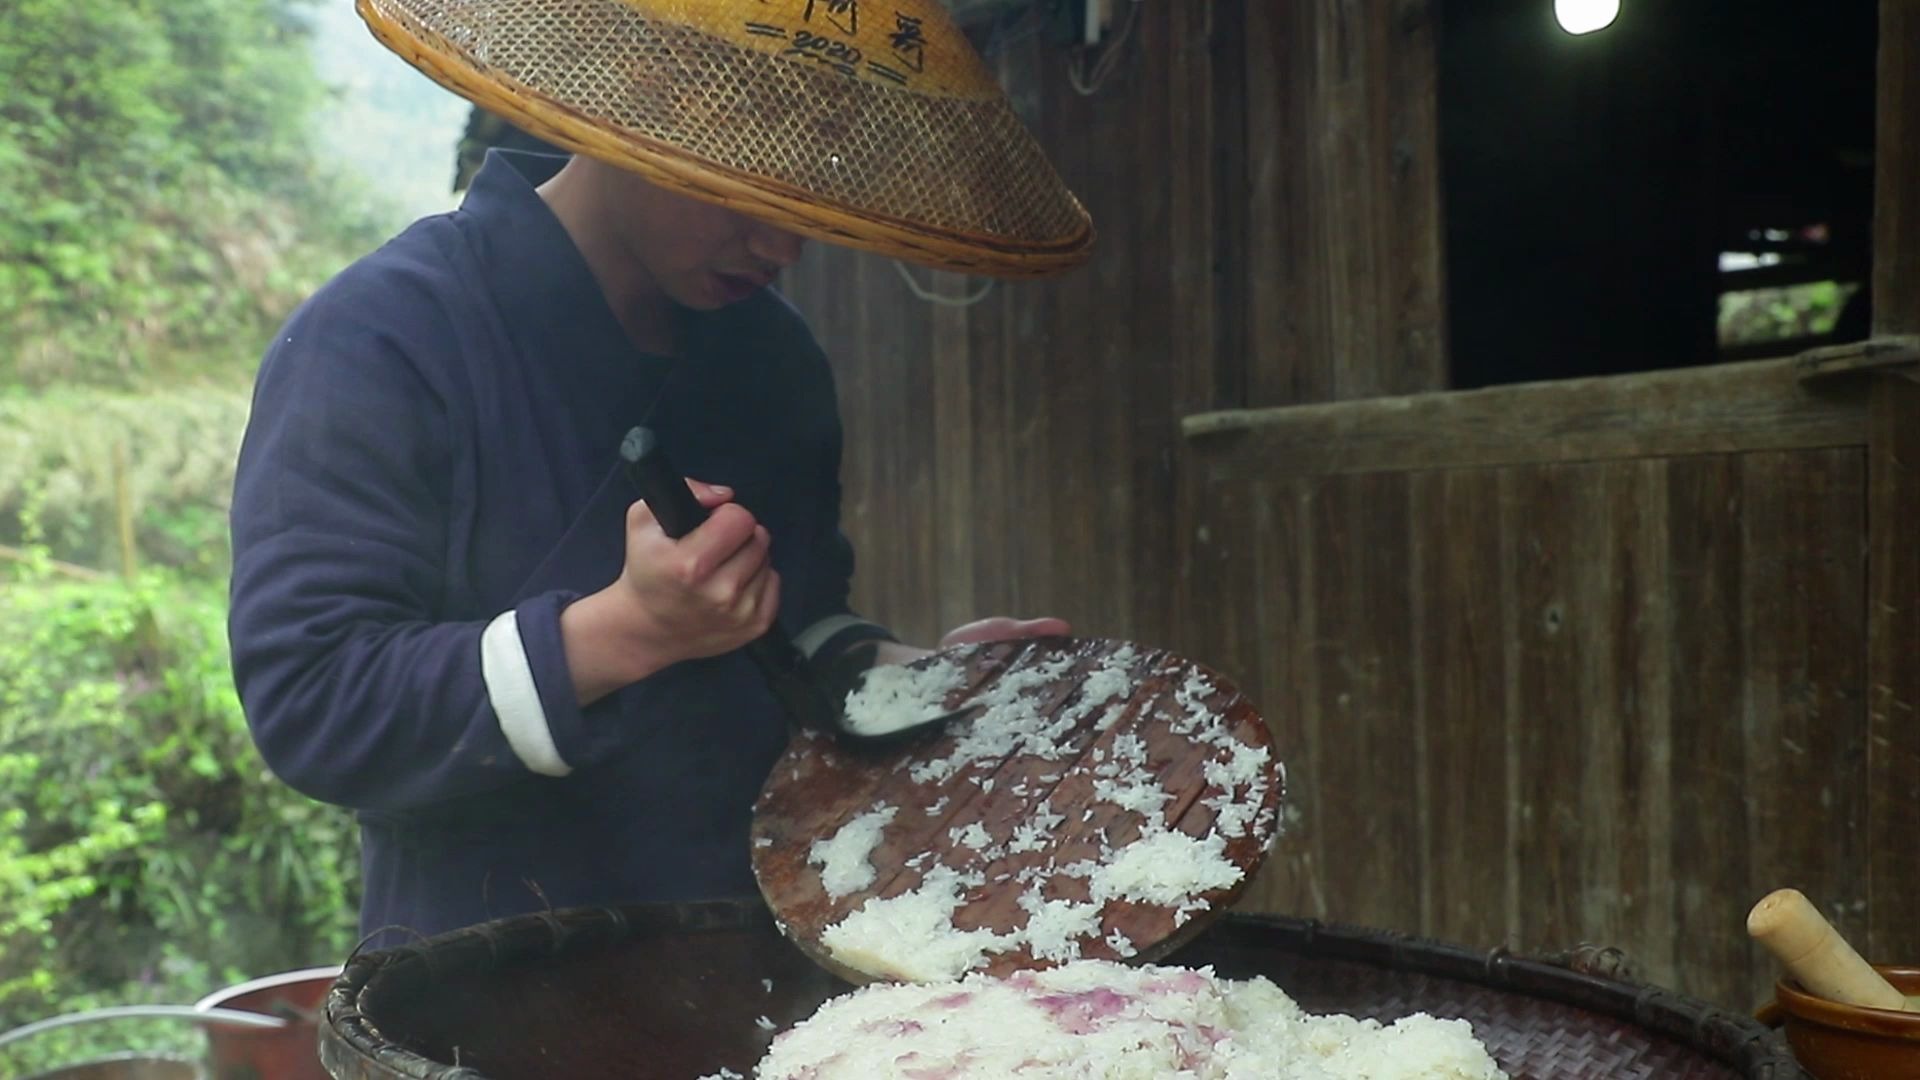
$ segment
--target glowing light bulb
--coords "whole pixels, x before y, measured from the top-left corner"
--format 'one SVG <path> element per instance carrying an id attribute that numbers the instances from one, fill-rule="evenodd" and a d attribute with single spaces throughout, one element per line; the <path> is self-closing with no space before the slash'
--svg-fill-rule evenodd
<path id="1" fill-rule="evenodd" d="M 1605 29 L 1615 21 L 1620 11 L 1620 0 L 1555 0 L 1555 15 L 1562 28 L 1569 34 L 1582 35 Z"/>

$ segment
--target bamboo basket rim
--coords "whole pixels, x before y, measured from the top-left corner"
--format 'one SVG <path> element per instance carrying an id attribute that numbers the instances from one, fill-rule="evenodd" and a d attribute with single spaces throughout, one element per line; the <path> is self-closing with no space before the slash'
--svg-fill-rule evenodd
<path id="1" fill-rule="evenodd" d="M 1594 952 L 1581 949 L 1560 958 L 1531 958 L 1503 948 L 1483 951 L 1408 934 L 1296 917 L 1229 912 L 1213 925 L 1207 939 L 1216 948 L 1232 949 L 1236 938 L 1254 939 L 1305 960 L 1343 962 L 1397 973 L 1434 978 L 1588 1012 L 1679 1043 L 1756 1080 L 1810 1080 L 1777 1033 L 1750 1016 L 1675 991 L 1610 976 L 1588 961 Z M 431 978 L 495 970 L 524 960 L 545 959 L 616 944 L 643 934 L 779 929 L 769 909 L 759 900 L 723 900 L 688 903 L 569 909 L 510 917 L 350 958 L 324 1000 L 320 1037 L 320 1055 L 328 1067 L 371 1064 L 410 1080 L 488 1080 L 487 1075 L 469 1066 L 448 1066 L 387 1042 L 375 1021 L 360 1010 L 363 995 L 376 990 L 383 976 L 422 964 Z"/>

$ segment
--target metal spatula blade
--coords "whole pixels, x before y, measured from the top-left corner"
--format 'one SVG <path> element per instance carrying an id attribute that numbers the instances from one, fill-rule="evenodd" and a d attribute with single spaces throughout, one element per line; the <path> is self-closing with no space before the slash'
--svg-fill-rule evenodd
<path id="1" fill-rule="evenodd" d="M 844 697 L 838 712 L 838 727 L 844 738 L 878 746 L 891 746 L 936 733 L 951 723 L 966 718 L 979 710 L 979 706 L 969 706 L 928 717 L 905 712 L 898 715 L 878 718 L 857 726 L 846 714 Z"/>

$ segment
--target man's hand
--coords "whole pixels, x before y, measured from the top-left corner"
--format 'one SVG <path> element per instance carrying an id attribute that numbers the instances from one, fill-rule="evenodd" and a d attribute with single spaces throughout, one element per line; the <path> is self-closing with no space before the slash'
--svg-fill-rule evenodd
<path id="1" fill-rule="evenodd" d="M 561 616 L 562 633 L 577 693 L 583 705 L 679 661 L 717 655 L 744 645 L 768 631 L 779 609 L 779 577 L 770 564 L 770 536 L 746 509 L 732 502 L 731 489 L 688 481 L 697 499 L 711 513 L 707 521 L 677 541 L 667 537 L 644 502 L 635 501 L 627 514 L 625 564 L 614 584 L 569 606 Z"/>
<path id="2" fill-rule="evenodd" d="M 700 504 L 711 512 L 707 521 L 678 541 L 666 537 L 644 501 L 632 504 L 627 515 L 627 549 L 624 570 L 613 588 L 624 589 L 630 604 L 632 635 L 650 652 L 673 661 L 718 655 L 738 647 L 765 633 L 777 613 L 779 577 L 770 564 L 770 535 L 745 508 L 731 502 L 731 489 L 690 482 Z"/>

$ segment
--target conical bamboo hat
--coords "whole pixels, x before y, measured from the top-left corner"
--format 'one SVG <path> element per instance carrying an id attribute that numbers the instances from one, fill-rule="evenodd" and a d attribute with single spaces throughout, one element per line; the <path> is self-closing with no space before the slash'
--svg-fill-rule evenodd
<path id="1" fill-rule="evenodd" d="M 936 0 L 414 0 L 355 0 L 360 13 L 379 40 L 439 83 L 545 140 L 634 171 L 661 186 L 821 239 L 943 269 L 998 276 L 1036 276 L 1065 270 L 1085 260 L 1093 238 L 1090 220 L 1015 114 L 988 69 Z"/>

